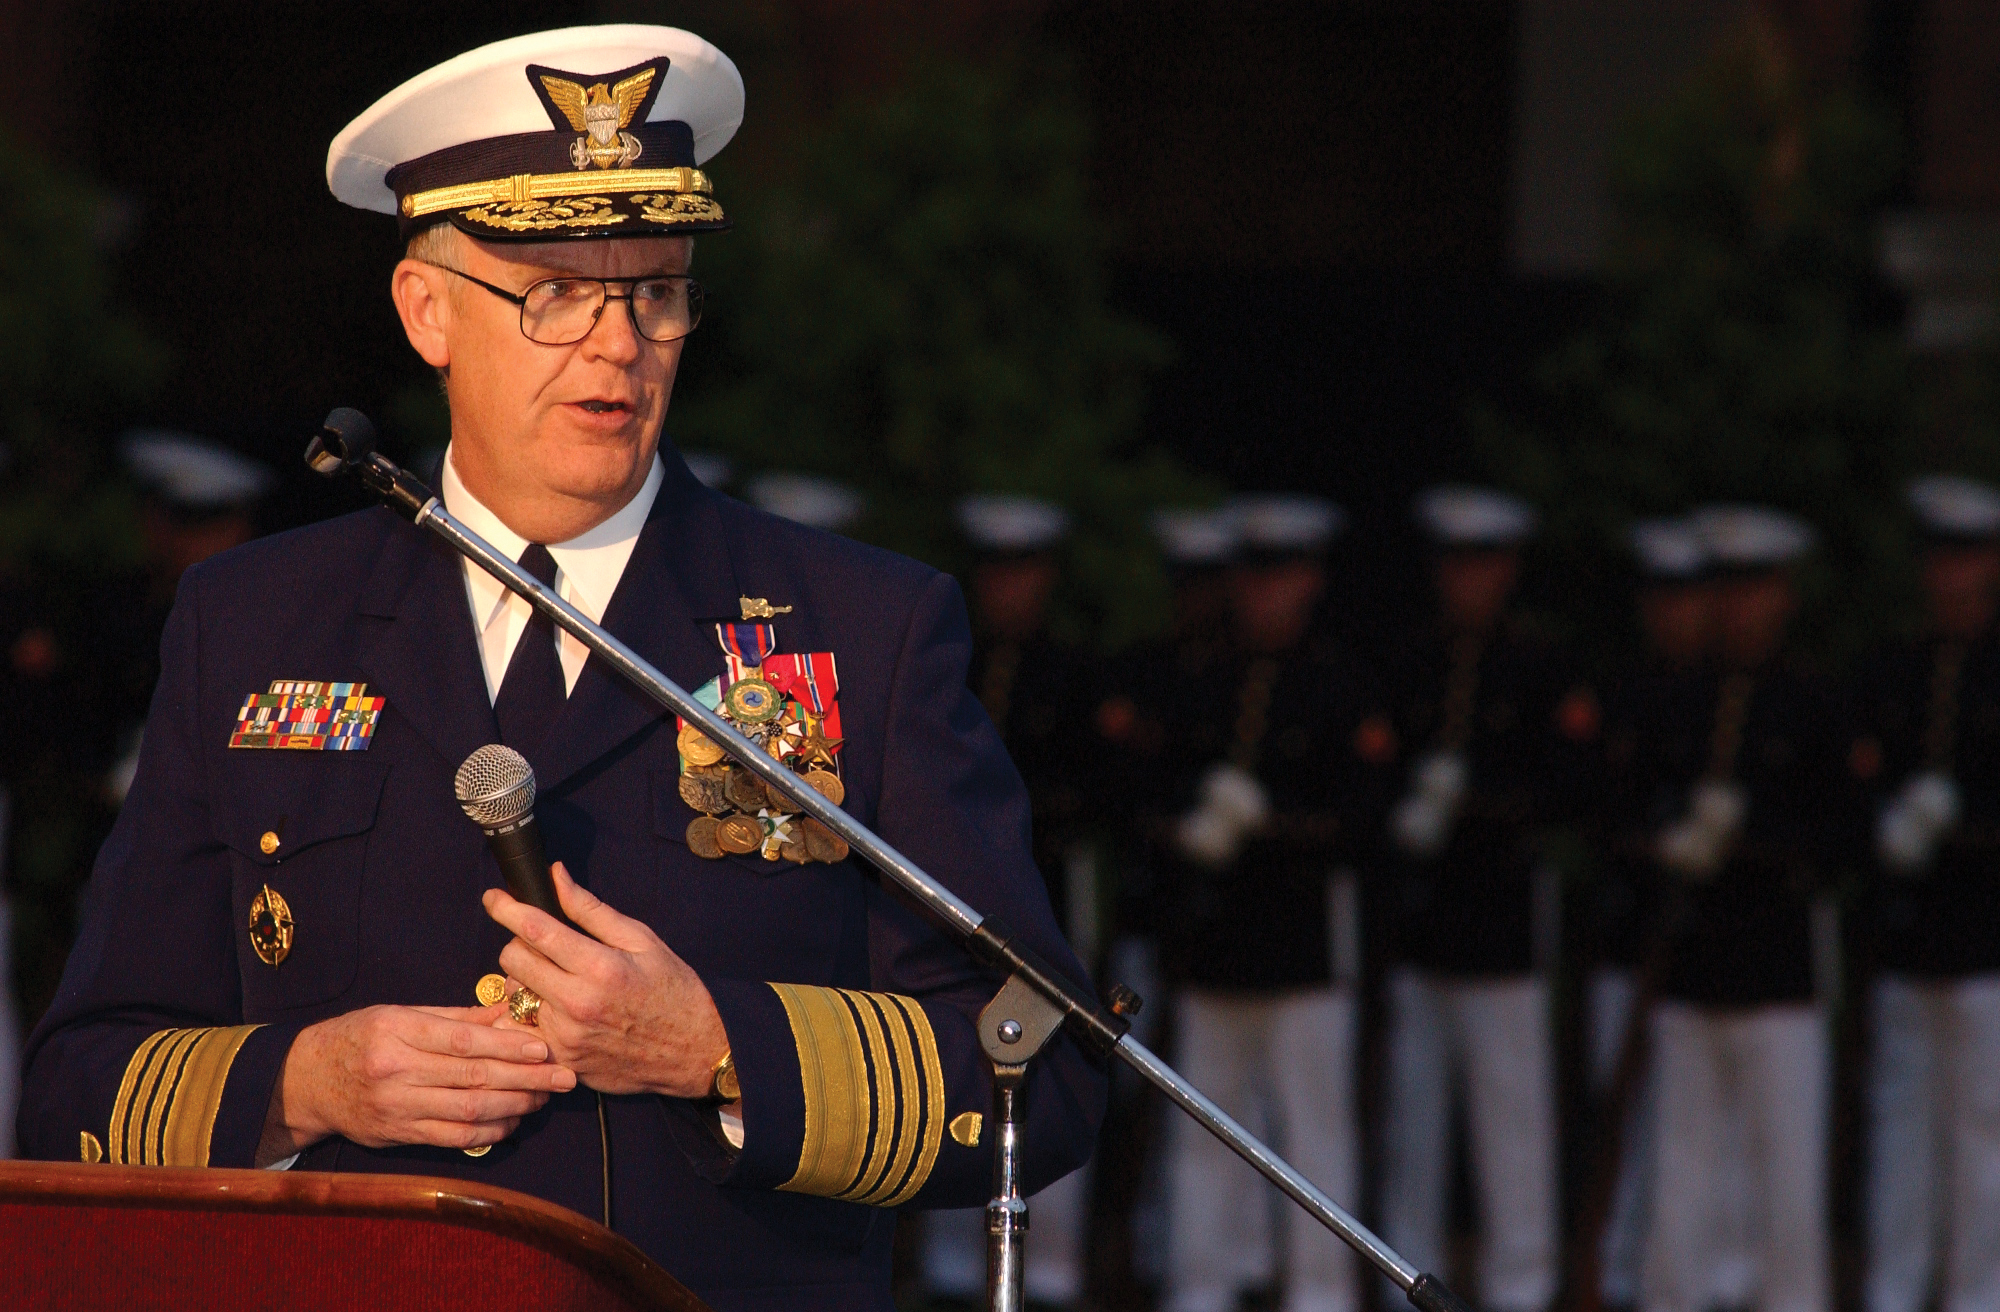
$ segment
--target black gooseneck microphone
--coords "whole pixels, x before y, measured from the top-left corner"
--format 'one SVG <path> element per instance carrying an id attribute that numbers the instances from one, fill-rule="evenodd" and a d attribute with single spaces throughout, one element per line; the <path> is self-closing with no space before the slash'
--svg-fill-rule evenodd
<path id="1" fill-rule="evenodd" d="M 454 782 L 457 800 L 466 815 L 481 827 L 499 864 L 507 890 L 519 901 L 543 911 L 569 927 L 576 928 L 560 907 L 544 847 L 532 810 L 537 786 L 531 765 L 518 751 L 500 744 L 489 744 L 476 749 L 459 767 Z"/>

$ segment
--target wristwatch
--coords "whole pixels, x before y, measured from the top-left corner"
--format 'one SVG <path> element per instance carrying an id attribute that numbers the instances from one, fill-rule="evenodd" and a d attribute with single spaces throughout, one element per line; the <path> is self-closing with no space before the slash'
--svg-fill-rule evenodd
<path id="1" fill-rule="evenodd" d="M 711 1101 L 719 1103 L 736 1102 L 740 1097 L 740 1086 L 732 1052 L 727 1051 L 713 1067 L 709 1097 Z"/>

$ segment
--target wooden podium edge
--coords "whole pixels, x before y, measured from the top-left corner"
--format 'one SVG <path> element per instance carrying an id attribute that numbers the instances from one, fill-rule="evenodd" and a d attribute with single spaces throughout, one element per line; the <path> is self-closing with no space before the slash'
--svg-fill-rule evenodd
<path id="1" fill-rule="evenodd" d="M 518 1241 L 582 1269 L 639 1308 L 656 1308 L 666 1312 L 709 1312 L 707 1305 L 628 1240 L 584 1216 L 544 1200 L 512 1190 L 435 1177 L 317 1172 L 125 1166 L 0 1160 L 0 1202 L 30 1202 L 155 1209 L 420 1220 L 479 1231 Z"/>

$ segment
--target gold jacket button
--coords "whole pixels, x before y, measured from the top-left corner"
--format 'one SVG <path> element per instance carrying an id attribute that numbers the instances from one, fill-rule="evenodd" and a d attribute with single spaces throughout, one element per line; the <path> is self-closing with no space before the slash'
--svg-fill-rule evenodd
<path id="1" fill-rule="evenodd" d="M 276 831 L 266 831 L 261 837 L 259 841 L 260 850 L 267 855 L 274 853 L 280 845 L 280 839 Z"/>
<path id="2" fill-rule="evenodd" d="M 506 998 L 505 977 L 497 974 L 487 974 L 478 981 L 475 990 L 475 998 L 481 1006 L 492 1006 Z"/>

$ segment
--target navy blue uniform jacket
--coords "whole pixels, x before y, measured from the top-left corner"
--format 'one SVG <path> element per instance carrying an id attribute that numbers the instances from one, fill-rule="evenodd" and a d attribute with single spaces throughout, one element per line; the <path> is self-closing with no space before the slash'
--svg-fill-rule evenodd
<path id="1" fill-rule="evenodd" d="M 98 862 L 59 998 L 30 1040 L 19 1139 L 30 1156 L 175 1165 L 250 1166 L 284 1053 L 304 1025 L 373 1004 L 466 1005 L 508 938 L 479 902 L 501 879 L 481 833 L 456 808 L 452 774 L 473 749 L 497 739 L 458 559 L 427 534 L 379 508 L 256 542 L 187 572 L 168 628 L 136 785 Z M 977 1205 L 989 1194 L 991 1139 L 965 1114 L 989 1111 L 991 1076 L 974 1034 L 975 1015 L 1001 983 L 858 859 L 832 865 L 696 857 L 687 849 L 673 720 L 592 659 L 539 754 L 537 815 L 551 853 L 609 904 L 649 925 L 705 979 L 725 1022 L 740 1073 L 745 1144 L 731 1153 L 692 1104 L 654 1096 L 608 1097 L 608 1164 L 591 1091 L 559 1095 L 483 1159 L 427 1146 L 371 1150 L 337 1138 L 308 1149 L 295 1169 L 422 1173 L 526 1190 L 595 1218 L 608 1168 L 615 1227 L 719 1309 L 794 1306 L 888 1309 L 893 1208 Z M 991 724 L 965 686 L 971 636 L 953 580 L 907 559 L 765 515 L 701 486 L 663 445 L 669 475 L 603 619 L 608 629 L 690 690 L 724 669 L 712 622 L 737 617 L 744 595 L 793 609 L 775 620 L 781 652 L 833 651 L 838 663 L 847 809 L 939 879 L 1081 981 L 1030 856 L 1028 797 Z M 279 679 L 363 682 L 388 701 L 367 751 L 228 749 L 242 700 Z M 1086 1160 L 1102 1108 L 1104 1073 L 1065 1036 L 1038 1060 L 1026 1092 L 1027 1184 L 1038 1188 Z M 251 902 L 266 885 L 286 899 L 296 925 L 291 954 L 276 968 L 258 958 L 248 935 Z"/>

